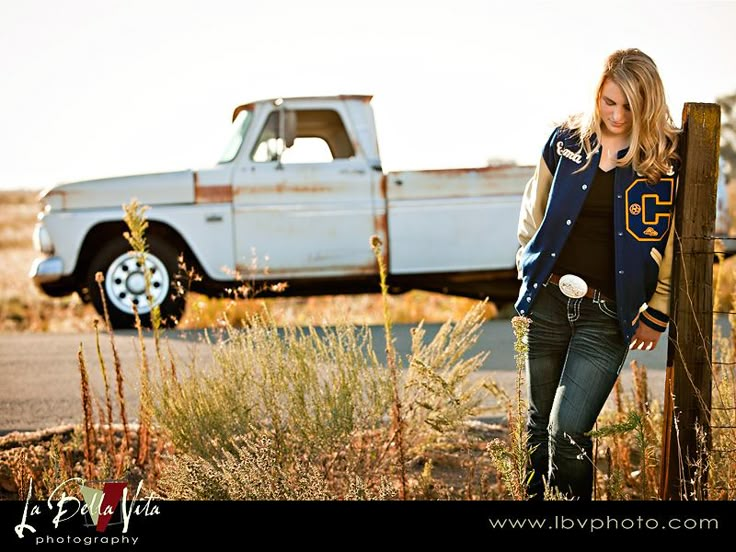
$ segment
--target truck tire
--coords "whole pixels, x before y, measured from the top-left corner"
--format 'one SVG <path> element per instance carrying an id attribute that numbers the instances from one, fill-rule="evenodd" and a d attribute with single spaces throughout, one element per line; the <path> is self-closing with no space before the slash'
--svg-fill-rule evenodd
<path id="1" fill-rule="evenodd" d="M 88 268 L 85 281 L 92 303 L 99 314 L 105 316 L 99 286 L 96 280 L 96 273 L 101 272 L 105 278 L 101 286 L 104 293 L 111 324 L 114 329 L 135 328 L 135 318 L 133 308 L 135 303 L 143 327 L 151 327 L 150 306 L 159 306 L 163 326 L 174 327 L 180 319 L 185 307 L 185 297 L 176 291 L 175 280 L 178 253 L 175 248 L 153 235 L 149 239 L 149 251 L 146 255 L 146 263 L 151 273 L 151 285 L 152 305 L 150 305 L 146 295 L 144 271 L 138 256 L 123 237 L 116 237 L 105 243 L 93 257 Z"/>
<path id="2" fill-rule="evenodd" d="M 40 287 L 44 293 L 50 297 L 58 298 L 59 297 L 63 297 L 69 295 L 74 292 L 74 287 L 71 287 L 67 284 L 60 285 L 55 282 L 49 283 L 41 283 Z"/>

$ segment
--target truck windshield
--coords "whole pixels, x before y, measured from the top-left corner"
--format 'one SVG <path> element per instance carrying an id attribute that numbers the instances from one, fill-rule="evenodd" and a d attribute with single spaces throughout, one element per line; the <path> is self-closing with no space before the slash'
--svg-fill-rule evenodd
<path id="1" fill-rule="evenodd" d="M 245 134 L 249 126 L 251 118 L 249 110 L 243 109 L 237 116 L 232 125 L 231 136 L 225 149 L 218 163 L 229 163 L 235 158 L 243 142 Z"/>

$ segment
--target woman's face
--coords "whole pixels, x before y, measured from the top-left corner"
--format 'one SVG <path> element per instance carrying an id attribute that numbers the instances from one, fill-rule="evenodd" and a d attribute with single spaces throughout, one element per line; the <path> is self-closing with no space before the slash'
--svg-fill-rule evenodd
<path id="1" fill-rule="evenodd" d="M 599 102 L 599 110 L 604 133 L 619 136 L 626 136 L 631 132 L 633 117 L 626 97 L 621 89 L 615 82 L 607 78 L 602 87 Z"/>

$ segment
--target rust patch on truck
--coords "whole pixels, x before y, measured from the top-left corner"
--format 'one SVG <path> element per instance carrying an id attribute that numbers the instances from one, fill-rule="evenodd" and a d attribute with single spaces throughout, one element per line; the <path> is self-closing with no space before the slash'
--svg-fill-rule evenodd
<path id="1" fill-rule="evenodd" d="M 470 168 L 433 169 L 425 169 L 411 172 L 430 173 L 434 175 L 441 175 L 445 174 L 450 175 L 466 174 L 470 172 L 482 173 L 507 172 L 511 169 L 519 169 L 534 168 L 533 166 L 521 165 L 505 164 L 507 165 L 493 165 L 484 167 Z"/>
<path id="2" fill-rule="evenodd" d="M 209 185 L 205 186 L 200 184 L 198 174 L 194 172 L 195 199 L 195 203 L 225 203 L 232 202 L 233 197 L 232 186 L 230 185 Z"/>
<path id="3" fill-rule="evenodd" d="M 388 237 L 388 226 L 387 211 L 383 208 L 380 212 L 374 215 L 374 230 L 376 235 L 380 237 L 383 243 L 382 253 L 383 261 L 388 271 L 390 271 L 389 260 L 389 253 L 390 243 Z M 380 196 L 384 206 L 386 205 L 387 191 L 387 175 L 382 173 L 379 184 Z"/>
<path id="4" fill-rule="evenodd" d="M 227 203 L 232 202 L 233 195 L 232 192 L 232 187 L 229 185 L 218 185 L 216 186 L 203 186 L 196 189 L 195 198 L 195 203 Z"/>
<path id="5" fill-rule="evenodd" d="M 324 270 L 338 270 L 343 271 L 348 275 L 374 275 L 379 271 L 375 262 L 368 262 L 370 263 L 344 266 L 336 265 L 326 268 L 324 267 L 317 269 L 297 267 L 287 267 L 277 270 L 269 269 L 267 274 L 260 272 L 255 279 L 260 282 L 266 281 L 283 280 L 288 281 L 289 278 L 323 278 L 319 273 Z M 247 274 L 253 276 L 253 267 L 241 263 L 236 265 L 236 274 L 239 276 Z M 262 273 L 265 278 L 260 278 Z"/>
<path id="6" fill-rule="evenodd" d="M 387 212 L 384 208 L 379 214 L 374 215 L 374 228 L 377 235 L 381 236 L 384 242 L 387 242 L 388 231 Z M 387 191 L 387 177 L 384 173 L 379 181 L 380 198 L 382 201 L 384 206 L 386 205 Z M 386 245 L 386 250 L 389 248 Z"/>
<path id="7" fill-rule="evenodd" d="M 243 186 L 238 188 L 235 193 L 238 194 L 266 194 L 275 193 L 279 194 L 286 193 L 299 193 L 314 194 L 327 192 L 331 191 L 332 188 L 326 186 L 316 185 L 291 185 L 284 183 L 279 183 L 272 186 Z"/>
<path id="8" fill-rule="evenodd" d="M 332 189 L 330 187 L 317 185 L 299 185 L 277 184 L 274 190 L 278 193 L 292 192 L 297 193 L 317 193 L 328 192 Z"/>

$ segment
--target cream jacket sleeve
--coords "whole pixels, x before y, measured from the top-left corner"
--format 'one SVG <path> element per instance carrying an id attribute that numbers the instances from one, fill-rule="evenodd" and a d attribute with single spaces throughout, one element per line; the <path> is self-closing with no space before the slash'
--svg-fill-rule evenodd
<path id="1" fill-rule="evenodd" d="M 648 304 L 648 306 L 657 310 L 666 315 L 669 315 L 670 309 L 671 276 L 675 234 L 674 223 L 674 219 L 672 222 L 673 226 L 671 230 L 662 260 L 660 266 L 657 285 L 654 293 Z"/>
<path id="2" fill-rule="evenodd" d="M 516 263 L 519 280 L 521 277 L 521 258 L 524 248 L 534 235 L 541 224 L 545 213 L 553 176 L 544 159 L 541 158 L 531 179 L 527 182 L 521 203 L 517 234 L 520 245 L 516 255 Z"/>
<path id="3" fill-rule="evenodd" d="M 675 219 L 676 213 L 673 212 L 670 224 L 670 231 L 664 253 L 659 266 L 658 279 L 654 293 L 647 303 L 647 308 L 641 312 L 641 320 L 651 327 L 661 332 L 666 330 L 669 321 L 671 298 L 671 285 L 675 235 Z"/>

